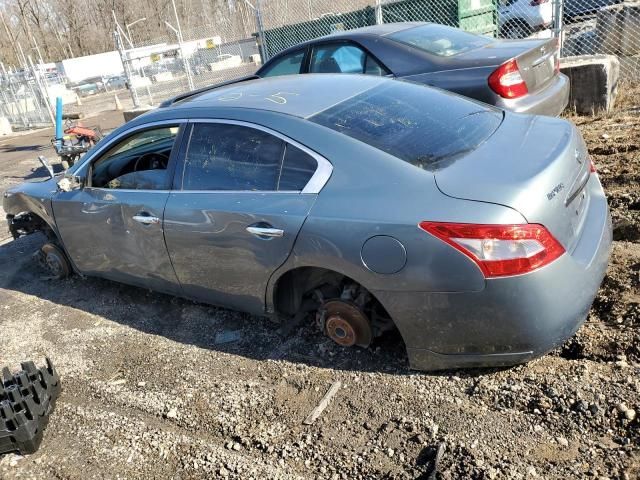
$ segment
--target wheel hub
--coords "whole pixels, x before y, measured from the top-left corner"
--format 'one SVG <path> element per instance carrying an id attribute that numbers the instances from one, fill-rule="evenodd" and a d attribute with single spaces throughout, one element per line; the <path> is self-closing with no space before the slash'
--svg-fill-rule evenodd
<path id="1" fill-rule="evenodd" d="M 56 246 L 50 243 L 47 243 L 40 249 L 39 260 L 43 267 L 49 271 L 53 277 L 61 279 L 69 276 L 71 272 L 71 268 L 65 254 Z"/>
<path id="2" fill-rule="evenodd" d="M 372 333 L 369 320 L 366 316 L 359 308 L 352 304 L 339 300 L 334 300 L 326 302 L 323 306 L 326 320 L 324 326 L 324 330 L 327 336 L 340 345 L 346 347 L 350 347 L 356 345 L 363 347 L 367 347 L 370 343 L 372 339 Z"/>

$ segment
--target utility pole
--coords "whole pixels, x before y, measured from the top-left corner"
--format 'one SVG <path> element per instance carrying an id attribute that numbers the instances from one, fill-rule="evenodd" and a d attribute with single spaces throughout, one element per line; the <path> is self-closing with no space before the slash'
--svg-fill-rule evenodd
<path id="1" fill-rule="evenodd" d="M 168 22 L 164 22 L 177 34 L 179 46 L 187 78 L 189 90 L 193 90 L 195 89 L 190 65 L 185 53 L 184 47 L 183 43 L 184 43 L 183 37 L 176 6 L 175 1 L 176 0 L 172 0 L 172 3 L 177 29 L 173 28 Z"/>
<path id="2" fill-rule="evenodd" d="M 132 100 L 133 100 L 134 108 L 140 107 L 140 104 L 136 89 L 132 83 L 132 79 L 131 68 L 124 47 L 119 29 L 119 26 L 116 21 L 116 29 L 114 32 L 114 38 L 118 52 L 119 52 L 125 75 L 128 85 Z"/>

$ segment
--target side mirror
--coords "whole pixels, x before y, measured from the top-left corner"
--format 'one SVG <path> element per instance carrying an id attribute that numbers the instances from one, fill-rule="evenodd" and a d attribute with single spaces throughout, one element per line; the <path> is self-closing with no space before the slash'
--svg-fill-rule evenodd
<path id="1" fill-rule="evenodd" d="M 69 175 L 65 175 L 57 182 L 57 186 L 60 191 L 67 192 L 78 189 L 82 188 L 84 182 L 83 178 L 76 176 Z"/>
<path id="2" fill-rule="evenodd" d="M 38 156 L 38 159 L 42 165 L 43 166 L 44 166 L 47 171 L 52 179 L 55 177 L 54 171 L 47 158 L 43 156 Z"/>

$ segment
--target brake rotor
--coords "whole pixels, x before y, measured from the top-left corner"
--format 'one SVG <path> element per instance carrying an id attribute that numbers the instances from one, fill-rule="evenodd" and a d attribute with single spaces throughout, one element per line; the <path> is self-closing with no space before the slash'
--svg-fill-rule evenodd
<path id="1" fill-rule="evenodd" d="M 325 319 L 324 330 L 326 335 L 339 345 L 346 347 L 350 347 L 355 345 L 366 348 L 370 344 L 373 337 L 369 320 L 363 312 L 355 305 L 339 300 L 332 300 L 324 303 Z"/>

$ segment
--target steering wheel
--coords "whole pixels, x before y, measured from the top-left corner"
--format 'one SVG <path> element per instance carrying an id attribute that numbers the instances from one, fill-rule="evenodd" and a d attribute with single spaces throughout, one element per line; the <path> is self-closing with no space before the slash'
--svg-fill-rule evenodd
<path id="1" fill-rule="evenodd" d="M 140 170 L 145 170 L 166 169 L 169 161 L 169 157 L 162 153 L 154 152 L 150 152 L 142 155 L 137 159 L 134 165 L 133 172 L 137 172 L 141 166 L 147 168 L 140 168 Z"/>

